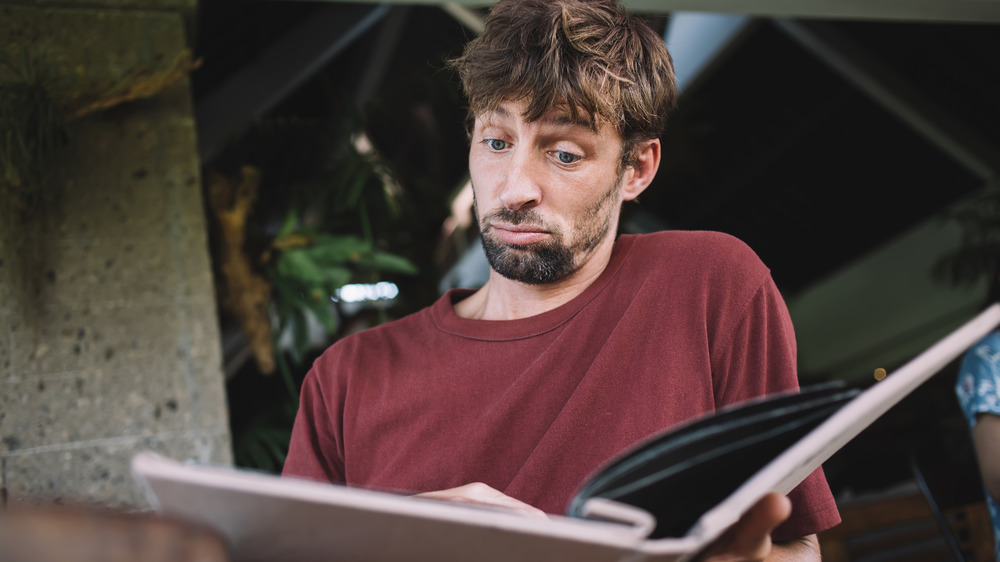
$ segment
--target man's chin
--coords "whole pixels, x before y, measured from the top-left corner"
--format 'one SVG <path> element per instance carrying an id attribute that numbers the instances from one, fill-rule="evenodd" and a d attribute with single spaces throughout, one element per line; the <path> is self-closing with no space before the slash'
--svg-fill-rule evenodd
<path id="1" fill-rule="evenodd" d="M 539 247 L 539 243 L 527 244 L 523 244 L 511 243 L 498 240 L 494 241 L 494 245 L 509 251 L 515 251 L 523 253 L 532 253 L 534 248 Z"/>
<path id="2" fill-rule="evenodd" d="M 560 247 L 516 246 L 501 244 L 492 245 L 484 244 L 488 261 L 492 269 L 505 278 L 532 285 L 541 285 L 553 283 L 563 280 L 575 270 L 571 253 Z"/>

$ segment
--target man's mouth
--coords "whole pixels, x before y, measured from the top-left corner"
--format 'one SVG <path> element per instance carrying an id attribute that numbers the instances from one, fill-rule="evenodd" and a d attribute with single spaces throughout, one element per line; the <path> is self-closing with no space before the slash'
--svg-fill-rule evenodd
<path id="1" fill-rule="evenodd" d="M 539 242 L 549 236 L 549 233 L 541 227 L 527 224 L 514 224 L 503 222 L 494 222 L 489 225 L 493 233 L 501 242 L 511 245 L 519 245 L 523 246 L 533 244 Z"/>

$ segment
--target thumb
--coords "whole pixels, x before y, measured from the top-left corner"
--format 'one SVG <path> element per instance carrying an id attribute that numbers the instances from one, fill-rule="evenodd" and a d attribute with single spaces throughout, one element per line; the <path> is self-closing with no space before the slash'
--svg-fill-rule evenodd
<path id="1" fill-rule="evenodd" d="M 712 546 L 700 560 L 762 560 L 769 554 L 771 547 L 770 533 L 791 514 L 791 502 L 787 497 L 773 492 L 765 495 L 751 508 Z"/>
<path id="2" fill-rule="evenodd" d="M 773 492 L 766 495 L 741 517 L 737 531 L 733 538 L 734 545 L 738 551 L 757 551 L 762 547 L 766 550 L 770 550 L 770 533 L 790 516 L 792 507 L 791 502 L 787 497 Z"/>

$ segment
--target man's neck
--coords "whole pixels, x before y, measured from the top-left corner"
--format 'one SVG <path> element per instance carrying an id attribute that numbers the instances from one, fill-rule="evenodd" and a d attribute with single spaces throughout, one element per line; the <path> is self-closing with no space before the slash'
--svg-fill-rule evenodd
<path id="1" fill-rule="evenodd" d="M 610 261 L 614 242 L 613 237 L 601 245 L 586 261 L 582 267 L 566 278 L 555 283 L 540 285 L 534 285 L 508 279 L 491 269 L 489 279 L 485 285 L 472 295 L 454 305 L 454 309 L 457 315 L 463 318 L 486 320 L 516 320 L 540 314 L 559 307 L 581 294 L 594 282 L 599 278 Z"/>

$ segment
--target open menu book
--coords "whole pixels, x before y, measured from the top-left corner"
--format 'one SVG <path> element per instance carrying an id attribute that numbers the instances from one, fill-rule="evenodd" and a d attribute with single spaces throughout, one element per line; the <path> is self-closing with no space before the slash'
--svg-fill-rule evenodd
<path id="1" fill-rule="evenodd" d="M 717 538 L 766 492 L 787 493 L 847 442 L 1000 323 L 1000 307 L 997 303 L 881 381 L 862 392 L 833 385 L 807 388 L 796 394 L 775 395 L 716 412 L 645 440 L 607 464 L 582 484 L 566 515 L 540 520 L 493 508 L 450 503 L 381 492 L 279 477 L 230 468 L 182 464 L 151 453 L 139 453 L 133 460 L 133 472 L 158 512 L 218 529 L 228 542 L 235 562 L 341 560 L 356 562 L 411 561 L 493 561 L 530 560 L 592 562 L 619 561 L 681 561 L 692 557 Z"/>

